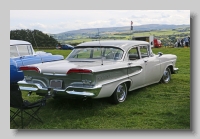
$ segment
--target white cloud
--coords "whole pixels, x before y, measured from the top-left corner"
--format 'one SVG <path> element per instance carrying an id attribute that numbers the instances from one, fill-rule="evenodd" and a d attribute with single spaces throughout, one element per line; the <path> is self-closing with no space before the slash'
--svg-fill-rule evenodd
<path id="1" fill-rule="evenodd" d="M 10 29 L 37 29 L 44 32 L 55 33 L 59 33 L 67 31 L 88 28 L 93 28 L 112 27 L 129 26 L 131 21 L 134 21 L 134 26 L 138 25 L 149 24 L 190 24 L 190 10 L 10 10 Z"/>

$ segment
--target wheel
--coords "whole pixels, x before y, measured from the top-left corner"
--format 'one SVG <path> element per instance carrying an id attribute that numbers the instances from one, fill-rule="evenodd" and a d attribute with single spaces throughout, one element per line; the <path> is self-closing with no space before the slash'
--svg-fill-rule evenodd
<path id="1" fill-rule="evenodd" d="M 120 103 L 125 101 L 127 94 L 127 87 L 125 83 L 121 83 L 123 84 L 118 85 L 116 89 L 110 98 L 111 103 L 116 104 Z"/>
<path id="2" fill-rule="evenodd" d="M 164 71 L 163 75 L 161 79 L 161 82 L 164 83 L 168 83 L 171 79 L 171 71 L 169 67 L 167 67 Z"/>

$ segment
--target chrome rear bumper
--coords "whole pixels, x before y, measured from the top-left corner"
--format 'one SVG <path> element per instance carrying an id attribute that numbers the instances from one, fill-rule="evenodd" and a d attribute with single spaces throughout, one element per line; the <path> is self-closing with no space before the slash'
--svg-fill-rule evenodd
<path id="1" fill-rule="evenodd" d="M 49 90 L 53 91 L 53 95 L 58 96 L 65 96 L 67 97 L 69 95 L 74 95 L 88 97 L 94 97 L 98 95 L 102 87 L 103 86 L 95 86 L 90 88 L 88 87 L 81 87 L 69 86 L 65 89 L 48 88 L 45 88 L 40 85 L 41 84 L 33 83 L 28 83 L 25 81 L 19 81 L 18 84 L 21 91 L 37 92 L 36 93 L 36 94 L 43 96 L 48 93 Z"/>

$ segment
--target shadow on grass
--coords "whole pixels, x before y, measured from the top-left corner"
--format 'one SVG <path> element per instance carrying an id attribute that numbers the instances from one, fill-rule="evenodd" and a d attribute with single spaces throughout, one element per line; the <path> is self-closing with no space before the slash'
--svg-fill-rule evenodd
<path id="1" fill-rule="evenodd" d="M 112 104 L 109 99 L 110 98 L 105 98 L 93 99 L 89 98 L 85 100 L 81 99 L 77 99 L 61 98 L 53 98 L 48 100 L 46 108 L 47 107 L 51 107 L 51 109 L 55 109 L 56 110 L 61 109 L 65 110 L 65 109 L 69 111 L 72 110 L 84 110 L 82 109 L 89 110 L 98 110 L 96 111 L 110 107 L 115 107 L 119 105 L 122 105 L 122 103 L 115 105 L 117 104 Z M 152 85 L 138 89 L 128 92 L 127 99 L 130 97 L 130 98 L 135 97 L 143 92 L 145 92 L 148 88 L 153 87 L 158 85 L 159 84 L 154 84 Z M 127 101 L 123 102 L 124 103 Z"/>
<path id="2" fill-rule="evenodd" d="M 84 101 L 81 99 L 75 99 L 61 98 L 57 99 L 51 98 L 47 100 L 47 104 L 41 109 L 39 114 L 42 118 L 45 124 L 38 124 L 37 122 L 33 122 L 25 129 L 88 129 L 92 128 L 93 129 L 100 128 L 98 124 L 102 123 L 106 124 L 105 120 L 106 121 L 112 122 L 116 124 L 113 119 L 118 119 L 118 117 L 129 117 L 128 119 L 136 120 L 138 116 L 145 118 L 146 113 L 148 113 L 145 106 L 149 105 L 153 105 L 152 101 L 155 101 L 154 97 L 158 97 L 153 93 L 159 88 L 163 88 L 161 91 L 164 90 L 163 86 L 166 86 L 158 83 L 152 85 L 131 91 L 128 93 L 126 101 L 117 105 L 112 104 L 109 102 L 109 98 L 93 99 L 88 99 Z M 161 117 L 163 117 L 162 113 L 163 115 L 167 114 L 162 112 Z M 106 127 L 111 127 L 108 125 L 103 125 Z M 171 83 L 167 85 L 170 87 Z M 151 114 L 154 112 L 150 112 Z"/>

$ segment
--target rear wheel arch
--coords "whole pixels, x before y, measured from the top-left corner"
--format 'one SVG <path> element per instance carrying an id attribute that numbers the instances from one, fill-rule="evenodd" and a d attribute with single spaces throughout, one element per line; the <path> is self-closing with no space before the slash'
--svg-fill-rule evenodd
<path id="1" fill-rule="evenodd" d="M 118 85 L 115 89 L 115 90 L 111 96 L 110 97 L 110 102 L 114 104 L 116 104 L 121 103 L 125 101 L 127 96 L 128 90 L 130 86 L 130 81 L 125 81 L 127 82 L 122 82 L 119 84 Z"/>
<path id="2" fill-rule="evenodd" d="M 131 82 L 132 81 L 126 81 L 125 83 L 127 87 L 127 93 L 130 88 Z"/>

